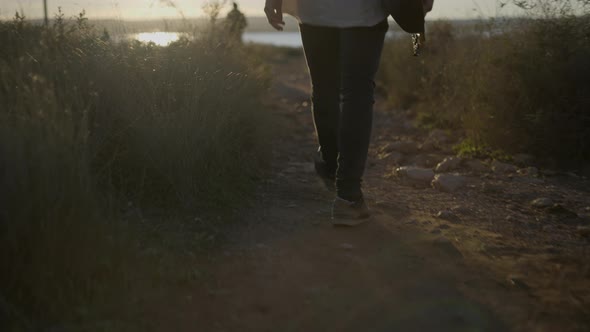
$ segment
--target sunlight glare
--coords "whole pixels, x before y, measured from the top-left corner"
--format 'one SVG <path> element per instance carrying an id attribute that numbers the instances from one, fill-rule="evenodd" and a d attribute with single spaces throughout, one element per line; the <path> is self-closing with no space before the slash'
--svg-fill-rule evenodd
<path id="1" fill-rule="evenodd" d="M 144 33 L 139 33 L 135 35 L 135 39 L 141 42 L 148 43 L 152 42 L 159 46 L 167 46 L 174 42 L 179 40 L 181 34 L 174 32 L 146 32 Z"/>

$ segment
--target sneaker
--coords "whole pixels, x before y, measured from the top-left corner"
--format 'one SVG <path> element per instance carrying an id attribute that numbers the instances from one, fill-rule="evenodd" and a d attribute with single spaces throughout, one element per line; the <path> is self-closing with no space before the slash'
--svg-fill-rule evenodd
<path id="1" fill-rule="evenodd" d="M 314 160 L 314 167 L 317 174 L 323 182 L 324 184 L 329 190 L 334 191 L 335 189 L 335 170 L 331 170 L 328 166 L 326 162 L 322 160 L 319 154 Z"/>
<path id="2" fill-rule="evenodd" d="M 371 215 L 367 206 L 363 198 L 355 202 L 348 201 L 338 197 L 337 196 L 333 203 L 332 212 L 332 224 L 336 226 L 355 226 L 363 223 L 371 219 Z"/>

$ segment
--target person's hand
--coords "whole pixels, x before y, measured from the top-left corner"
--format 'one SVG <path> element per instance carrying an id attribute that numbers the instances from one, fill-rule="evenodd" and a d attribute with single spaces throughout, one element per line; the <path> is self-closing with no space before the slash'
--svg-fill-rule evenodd
<path id="1" fill-rule="evenodd" d="M 277 30 L 282 31 L 285 24 L 283 20 L 282 5 L 282 0 L 266 0 L 264 11 L 270 25 Z"/>
<path id="2" fill-rule="evenodd" d="M 422 0 L 424 11 L 425 14 L 429 12 L 433 9 L 433 6 L 434 0 Z"/>

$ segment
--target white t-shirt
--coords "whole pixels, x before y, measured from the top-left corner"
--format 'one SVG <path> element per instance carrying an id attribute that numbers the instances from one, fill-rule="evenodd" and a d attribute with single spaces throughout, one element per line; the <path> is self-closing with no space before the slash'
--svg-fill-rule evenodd
<path id="1" fill-rule="evenodd" d="M 320 26 L 324 26 L 344 28 L 349 27 L 364 27 L 373 26 L 386 19 L 388 15 L 382 7 L 382 0 L 283 0 L 283 12 L 291 15 L 298 19 L 301 23 Z"/>

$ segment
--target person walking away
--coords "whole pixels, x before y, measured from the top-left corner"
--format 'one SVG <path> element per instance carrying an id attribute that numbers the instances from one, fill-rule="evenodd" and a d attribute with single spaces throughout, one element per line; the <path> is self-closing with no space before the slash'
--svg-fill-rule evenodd
<path id="1" fill-rule="evenodd" d="M 245 16 L 238 8 L 238 4 L 235 2 L 233 2 L 233 8 L 227 15 L 225 21 L 226 28 L 228 35 L 229 39 L 233 42 L 238 44 L 242 43 L 242 36 L 248 24 Z"/>
<path id="2" fill-rule="evenodd" d="M 315 170 L 324 181 L 335 182 L 336 194 L 332 207 L 332 221 L 334 225 L 354 226 L 366 221 L 371 217 L 362 192 L 361 184 L 367 158 L 372 126 L 375 85 L 374 81 L 378 68 L 386 34 L 388 30 L 388 14 L 382 4 L 382 0 L 266 0 L 265 12 L 271 26 L 278 30 L 282 30 L 284 25 L 283 12 L 298 18 L 305 57 L 311 78 L 312 90 L 312 111 L 319 147 L 315 162 Z"/>

